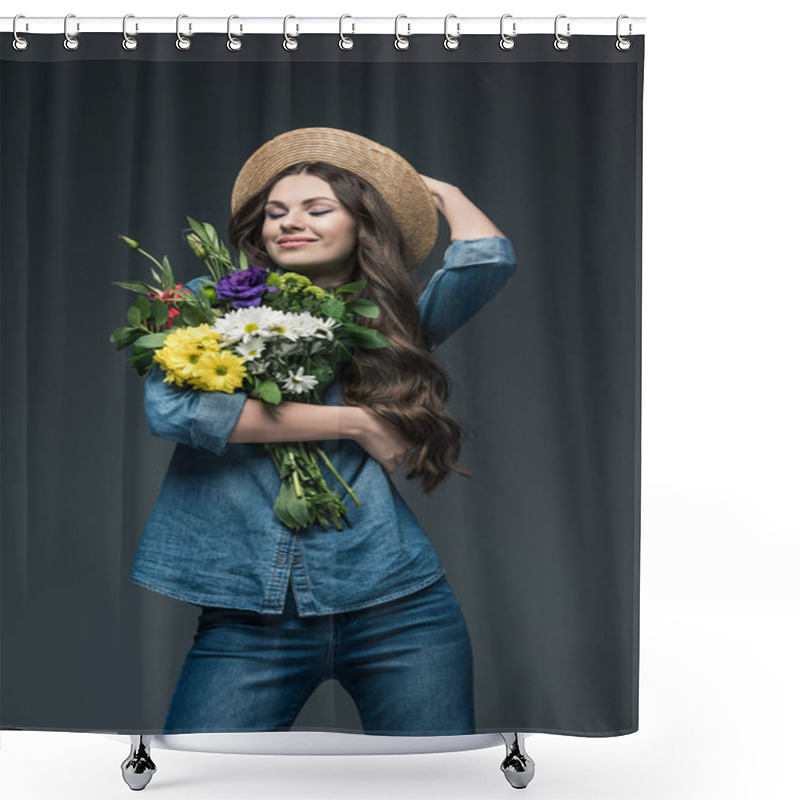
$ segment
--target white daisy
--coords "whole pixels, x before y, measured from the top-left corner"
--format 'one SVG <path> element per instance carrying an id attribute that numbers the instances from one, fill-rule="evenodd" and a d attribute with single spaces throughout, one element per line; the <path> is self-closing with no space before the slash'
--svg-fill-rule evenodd
<path id="1" fill-rule="evenodd" d="M 247 368 L 250 373 L 254 375 L 264 375 L 267 371 L 267 363 L 263 361 L 259 360 L 249 361 L 247 364 Z"/>
<path id="2" fill-rule="evenodd" d="M 214 329 L 220 333 L 220 342 L 222 346 L 238 343 L 249 344 L 258 337 L 262 338 L 269 338 L 276 335 L 283 335 L 286 328 L 284 319 L 287 315 L 280 311 L 262 306 L 239 308 L 230 311 L 214 323 Z"/>
<path id="3" fill-rule="evenodd" d="M 263 340 L 259 337 L 252 337 L 250 342 L 241 341 L 234 349 L 235 353 L 243 358 L 249 363 L 260 357 L 263 351 Z"/>
<path id="4" fill-rule="evenodd" d="M 316 317 L 316 335 L 320 338 L 324 338 L 330 340 L 334 338 L 333 329 L 339 325 L 338 321 L 333 318 L 328 318 L 324 320 Z"/>
<path id="5" fill-rule="evenodd" d="M 283 387 L 288 391 L 301 394 L 312 389 L 317 385 L 318 381 L 316 377 L 312 375 L 304 375 L 304 367 L 301 367 L 294 372 L 290 371 L 288 377 L 284 379 Z"/>
<path id="6" fill-rule="evenodd" d="M 317 318 L 307 312 L 300 312 L 296 313 L 287 313 L 287 328 L 293 334 L 295 338 L 309 338 L 313 336 L 317 327 Z"/>
<path id="7" fill-rule="evenodd" d="M 293 329 L 292 318 L 294 315 L 289 312 L 283 312 L 274 310 L 272 320 L 258 334 L 265 340 L 286 339 L 293 342 L 297 337 L 296 333 Z"/>

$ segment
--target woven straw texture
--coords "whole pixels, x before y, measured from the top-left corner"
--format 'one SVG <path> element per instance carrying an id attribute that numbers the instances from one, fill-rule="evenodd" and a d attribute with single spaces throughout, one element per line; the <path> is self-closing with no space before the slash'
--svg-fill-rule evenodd
<path id="1" fill-rule="evenodd" d="M 231 209 L 233 213 L 245 202 L 260 190 L 276 173 L 293 164 L 302 161 L 325 161 L 354 172 L 372 184 L 387 202 L 398 225 L 409 252 L 412 263 L 408 265 L 409 269 L 415 268 L 428 256 L 435 243 L 438 232 L 438 211 L 430 191 L 415 169 L 396 152 L 369 139 L 345 130 L 322 127 L 313 127 L 288 131 L 266 142 L 249 157 L 241 169 L 235 181 L 231 198 Z"/>

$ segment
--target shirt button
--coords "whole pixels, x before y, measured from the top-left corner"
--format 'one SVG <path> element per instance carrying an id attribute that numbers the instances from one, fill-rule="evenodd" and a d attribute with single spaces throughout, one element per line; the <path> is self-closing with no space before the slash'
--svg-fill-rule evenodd
<path id="1" fill-rule="evenodd" d="M 299 557 L 295 556 L 293 559 L 292 563 L 294 564 L 298 564 L 300 561 Z"/>
<path id="2" fill-rule="evenodd" d="M 283 564 L 286 562 L 286 556 L 281 556 L 278 563 Z"/>

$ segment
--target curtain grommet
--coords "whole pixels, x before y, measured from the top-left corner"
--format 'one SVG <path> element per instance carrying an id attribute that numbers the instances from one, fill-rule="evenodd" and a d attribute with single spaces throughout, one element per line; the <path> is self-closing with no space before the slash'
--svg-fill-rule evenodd
<path id="1" fill-rule="evenodd" d="M 504 32 L 504 21 L 508 18 L 514 16 L 508 13 L 501 16 L 500 21 L 500 36 L 499 47 L 504 50 L 510 50 L 515 47 L 516 23 L 512 21 L 512 33 L 509 35 Z"/>
<path id="2" fill-rule="evenodd" d="M 135 18 L 133 14 L 127 14 L 123 17 L 122 28 L 122 33 L 123 37 L 121 45 L 127 51 L 135 50 L 138 45 L 138 41 L 135 36 L 129 36 L 127 33 L 127 20 L 131 18 Z M 138 23 L 135 23 L 135 30 L 138 31 Z"/>
<path id="3" fill-rule="evenodd" d="M 188 14 L 179 14 L 176 19 L 176 32 L 177 36 L 176 43 L 176 47 L 180 50 L 188 50 L 191 46 L 191 40 L 180 33 L 180 19 L 188 17 Z M 190 21 L 189 26 L 189 31 L 191 34 L 192 27 Z"/>
<path id="4" fill-rule="evenodd" d="M 570 45 L 569 39 L 560 35 L 558 31 L 558 23 L 559 19 L 568 17 L 564 14 L 560 14 L 555 17 L 554 26 L 554 31 L 555 37 L 554 44 L 555 50 L 564 51 L 568 49 Z M 567 26 L 567 36 L 570 36 L 570 24 L 568 21 Z"/>
<path id="5" fill-rule="evenodd" d="M 629 19 L 628 15 L 621 15 L 617 17 L 616 26 L 616 31 L 617 41 L 614 43 L 617 49 L 622 52 L 627 52 L 632 47 L 632 42 L 627 38 L 621 36 L 620 31 L 620 21 L 623 19 Z M 632 24 L 628 22 L 628 35 L 631 35 L 632 31 Z"/>
<path id="6" fill-rule="evenodd" d="M 243 44 L 242 39 L 233 36 L 231 32 L 231 23 L 233 19 L 239 19 L 238 15 L 229 15 L 227 23 L 227 32 L 228 40 L 226 44 L 229 51 L 234 52 L 241 50 Z M 243 26 L 240 23 L 239 32 L 242 33 Z"/>
<path id="7" fill-rule="evenodd" d="M 456 14 L 451 13 L 451 14 L 446 15 L 444 22 L 444 32 L 445 38 L 443 42 L 444 48 L 451 51 L 458 49 L 460 42 L 458 37 L 460 36 L 460 23 L 458 20 Z M 450 18 L 457 18 L 456 26 L 456 34 L 454 35 L 449 34 L 447 27 Z"/>
<path id="8" fill-rule="evenodd" d="M 354 39 L 343 34 L 343 22 L 346 17 L 352 19 L 351 15 L 347 14 L 340 15 L 339 24 L 339 39 L 338 46 L 343 50 L 352 50 L 354 47 Z M 353 22 L 352 25 L 351 33 L 355 33 L 355 25 Z"/>
<path id="9" fill-rule="evenodd" d="M 17 20 L 21 18 L 25 18 L 25 16 L 21 14 L 14 15 L 12 26 L 13 40 L 12 45 L 15 50 L 19 51 L 23 51 L 27 49 L 29 43 L 25 38 L 20 36 L 17 32 Z M 25 29 L 28 30 L 28 24 L 25 22 Z"/>
<path id="10" fill-rule="evenodd" d="M 399 21 L 402 17 L 407 19 L 407 15 L 402 14 L 395 16 L 395 36 L 394 47 L 398 50 L 407 50 L 410 46 L 410 42 L 409 38 L 411 34 L 410 23 L 407 23 L 408 30 L 405 37 L 399 34 Z"/>
<path id="11" fill-rule="evenodd" d="M 70 36 L 68 32 L 68 20 L 77 16 L 74 14 L 67 14 L 64 19 L 64 40 L 63 45 L 65 49 L 72 51 L 78 49 L 80 43 L 77 37 Z M 79 23 L 76 23 L 76 31 L 79 32 L 80 28 Z"/>
<path id="12" fill-rule="evenodd" d="M 287 15 L 284 17 L 283 30 L 284 40 L 282 44 L 284 49 L 288 51 L 295 51 L 299 45 L 298 39 L 288 35 L 287 28 L 287 23 L 289 19 L 296 19 L 295 15 Z M 295 35 L 299 35 L 299 23 L 296 23 L 296 28 Z"/>

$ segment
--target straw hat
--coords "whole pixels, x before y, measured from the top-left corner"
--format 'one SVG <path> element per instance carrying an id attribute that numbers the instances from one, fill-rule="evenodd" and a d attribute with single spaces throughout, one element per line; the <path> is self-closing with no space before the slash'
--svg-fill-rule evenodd
<path id="1" fill-rule="evenodd" d="M 369 139 L 345 130 L 325 127 L 310 127 L 291 130 L 275 137 L 258 148 L 246 161 L 236 178 L 231 197 L 232 213 L 263 188 L 272 177 L 285 168 L 300 161 L 324 161 L 352 171 L 372 184 L 387 203 L 400 230 L 411 260 L 410 269 L 415 268 L 427 257 L 435 243 L 438 231 L 438 211 L 428 187 L 414 168 L 396 152 Z"/>

